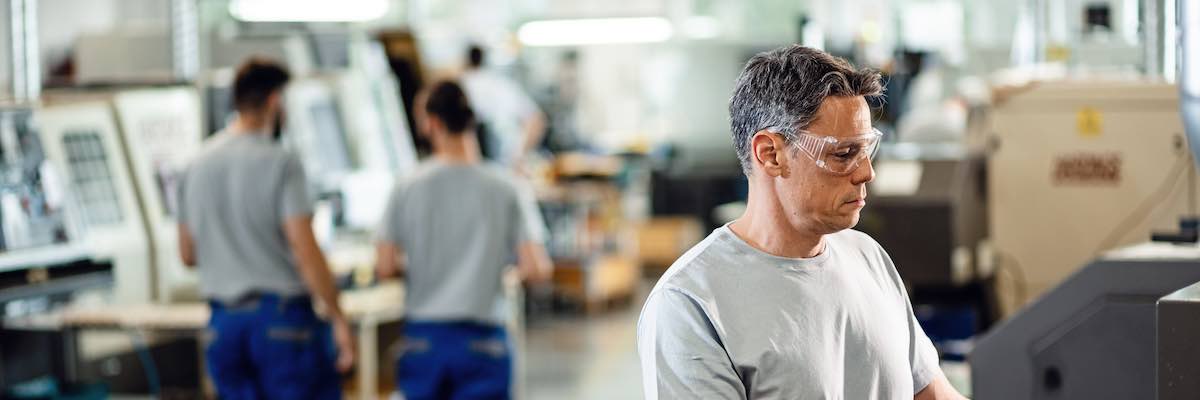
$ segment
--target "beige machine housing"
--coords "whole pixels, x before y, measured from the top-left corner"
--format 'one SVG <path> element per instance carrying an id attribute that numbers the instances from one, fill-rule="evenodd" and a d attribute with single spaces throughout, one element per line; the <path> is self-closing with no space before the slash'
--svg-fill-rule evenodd
<path id="1" fill-rule="evenodd" d="M 1178 112 L 1177 88 L 1173 85 L 1146 82 L 1076 81 L 1039 83 L 997 105 L 992 119 L 991 150 L 988 162 L 988 189 L 990 235 L 1002 278 L 1001 294 L 1002 314 L 1007 316 L 1053 287 L 1101 252 L 1150 239 L 1151 232 L 1177 230 L 1178 217 L 1196 213 L 1196 175 Z"/>

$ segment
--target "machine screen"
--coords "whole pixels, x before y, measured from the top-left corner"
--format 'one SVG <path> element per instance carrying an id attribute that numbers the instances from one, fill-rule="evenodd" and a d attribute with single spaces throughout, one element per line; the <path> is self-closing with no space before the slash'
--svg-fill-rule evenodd
<path id="1" fill-rule="evenodd" d="M 348 170 L 353 167 L 350 156 L 345 134 L 342 128 L 340 115 L 332 99 L 323 99 L 309 105 L 309 109 L 316 137 L 316 151 L 320 159 L 324 160 L 323 165 L 330 170 Z"/>
<path id="2" fill-rule="evenodd" d="M 109 156 L 105 150 L 99 132 L 92 130 L 75 130 L 63 135 L 63 146 L 71 176 L 71 189 L 77 194 L 83 214 L 88 226 L 98 226 L 118 223 L 124 219 L 108 161 Z"/>

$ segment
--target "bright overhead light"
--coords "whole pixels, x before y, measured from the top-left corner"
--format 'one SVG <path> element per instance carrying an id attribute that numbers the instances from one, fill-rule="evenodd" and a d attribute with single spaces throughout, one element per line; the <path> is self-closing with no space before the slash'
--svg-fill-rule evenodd
<path id="1" fill-rule="evenodd" d="M 244 21 L 267 22 L 344 22 L 373 20 L 381 17 L 387 12 L 389 5 L 387 0 L 341 0 L 337 1 L 327 0 L 232 0 L 229 5 L 229 12 L 234 18 Z"/>
<path id="2" fill-rule="evenodd" d="M 518 39 L 526 46 L 567 46 L 572 45 L 661 42 L 671 38 L 673 31 L 670 22 L 664 18 L 647 17 L 643 18 L 608 18 L 534 21 L 523 24 L 518 31 Z"/>

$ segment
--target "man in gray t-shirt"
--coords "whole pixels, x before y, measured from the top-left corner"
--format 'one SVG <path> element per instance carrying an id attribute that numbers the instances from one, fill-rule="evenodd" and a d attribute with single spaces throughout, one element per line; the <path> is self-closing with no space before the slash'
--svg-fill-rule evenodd
<path id="1" fill-rule="evenodd" d="M 649 295 L 638 323 L 638 343 L 646 399 L 961 399 L 942 374 L 934 347 L 916 322 L 902 282 L 886 252 L 869 236 L 849 229 L 857 224 L 866 196 L 866 184 L 875 178 L 870 159 L 882 135 L 871 126 L 871 116 L 865 98 L 883 95 L 878 72 L 855 69 L 845 61 L 808 47 L 790 46 L 757 55 L 748 62 L 737 81 L 729 106 L 734 147 L 750 184 L 746 211 L 741 217 L 714 232 L 673 264 Z"/>
<path id="2" fill-rule="evenodd" d="M 182 262 L 197 269 L 202 293 L 210 300 L 209 340 L 205 350 L 206 365 L 220 398 L 240 399 L 273 398 L 337 399 L 341 397 L 340 372 L 351 368 L 354 357 L 353 335 L 338 303 L 338 292 L 312 231 L 312 210 L 304 172 L 299 159 L 276 143 L 271 134 L 280 114 L 282 91 L 290 77 L 286 70 L 270 61 L 253 59 L 238 68 L 232 97 L 239 114 L 230 126 L 205 142 L 204 147 L 184 172 L 178 195 L 178 233 Z M 322 304 L 332 325 L 316 317 L 310 295 Z"/>
<path id="3" fill-rule="evenodd" d="M 483 165 L 474 130 L 474 114 L 461 88 L 453 82 L 440 82 L 421 94 L 414 109 L 422 132 L 432 142 L 434 155 L 395 188 L 389 200 L 379 232 L 377 271 L 382 278 L 405 273 L 407 290 L 403 353 L 397 363 L 397 383 L 407 400 L 460 398 L 483 399 L 504 399 L 510 396 L 511 366 L 510 348 L 497 309 L 502 293 L 502 274 L 514 261 L 524 279 L 546 280 L 551 264 L 542 243 L 545 233 L 532 194 L 500 169 Z"/>

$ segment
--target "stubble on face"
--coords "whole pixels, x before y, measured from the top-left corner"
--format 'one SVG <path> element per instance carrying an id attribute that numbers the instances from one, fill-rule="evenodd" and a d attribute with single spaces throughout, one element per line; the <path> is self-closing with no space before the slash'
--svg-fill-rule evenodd
<path id="1" fill-rule="evenodd" d="M 866 196 L 865 182 L 856 182 L 863 180 L 862 171 L 856 171 L 846 175 L 835 175 L 817 166 L 814 160 L 793 146 L 789 146 L 787 163 L 790 176 L 782 176 L 777 189 L 783 199 L 785 208 L 793 226 L 818 234 L 834 233 L 857 225 Z M 818 118 L 805 129 L 812 134 L 839 137 L 854 137 L 871 128 L 870 111 L 863 97 L 828 97 L 818 110 Z M 860 164 L 859 169 L 869 166 Z"/>

